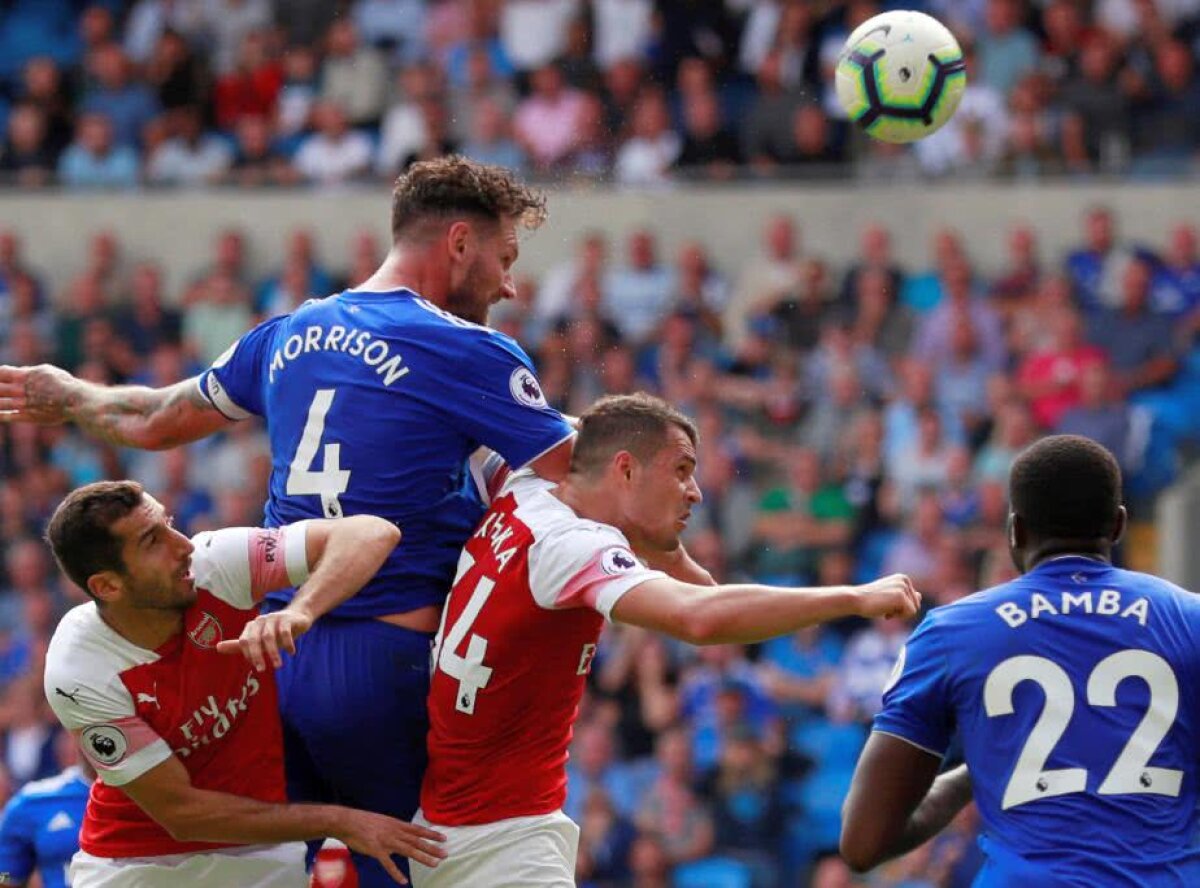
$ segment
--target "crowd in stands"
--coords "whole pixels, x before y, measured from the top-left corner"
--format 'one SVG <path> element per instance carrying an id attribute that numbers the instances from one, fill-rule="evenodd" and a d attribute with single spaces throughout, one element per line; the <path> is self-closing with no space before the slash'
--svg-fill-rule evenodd
<path id="1" fill-rule="evenodd" d="M 968 245 L 951 230 L 936 233 L 927 267 L 902 267 L 892 255 L 888 230 L 868 225 L 852 264 L 836 268 L 806 249 L 797 219 L 784 213 L 763 219 L 761 250 L 738 267 L 716 268 L 702 242 L 688 242 L 664 256 L 655 229 L 631 230 L 619 241 L 588 233 L 538 280 L 521 275 L 516 299 L 493 309 L 492 325 L 517 337 L 534 357 L 547 398 L 574 413 L 602 394 L 643 389 L 658 392 L 696 418 L 701 434 L 699 470 L 706 501 L 694 511 L 688 546 L 717 577 L 787 584 L 845 583 L 900 570 L 912 576 L 932 607 L 1013 576 L 1006 549 L 1006 474 L 1015 453 L 1043 432 L 1088 434 L 1118 454 L 1135 523 L 1147 521 L 1152 496 L 1172 479 L 1179 456 L 1200 440 L 1200 259 L 1195 228 L 1181 221 L 1163 243 L 1142 243 L 1102 206 L 1085 213 L 1078 247 L 1066 256 L 1045 255 L 1029 226 L 1008 231 L 1009 261 L 998 274 L 979 275 Z M 570 765 L 568 813 L 582 825 L 581 885 L 706 886 L 860 885 L 959 888 L 978 865 L 972 810 L 939 840 L 860 884 L 832 855 L 851 770 L 909 625 L 850 621 L 749 649 L 733 646 L 695 650 L 629 628 L 609 629 L 596 662 Z M 297 228 L 266 279 L 249 274 L 247 235 L 231 229 L 215 239 L 211 261 L 178 292 L 167 292 L 155 257 L 127 255 L 117 232 L 94 233 L 64 293 L 48 293 L 41 270 L 28 267 L 18 233 L 0 231 L 0 362 L 20 364 L 50 361 L 97 382 L 165 385 L 198 372 L 253 323 L 367 278 L 385 246 L 369 233 L 352 235 L 346 266 L 326 264 L 307 229 Z M 53 771 L 56 730 L 40 696 L 40 657 L 59 614 L 83 597 L 59 578 L 38 536 L 51 509 L 68 488 L 105 477 L 135 477 L 156 493 L 184 530 L 259 523 L 270 465 L 268 442 L 257 422 L 242 422 L 217 438 L 163 453 L 114 451 L 67 427 L 0 426 L 0 776 L 6 789 Z"/>
<path id="2" fill-rule="evenodd" d="M 415 159 L 455 151 L 548 180 L 604 180 L 630 187 L 663 187 L 683 178 L 716 181 L 776 176 L 885 178 L 956 175 L 1027 177 L 1121 173 L 1146 177 L 1183 175 L 1194 168 L 1200 147 L 1200 83 L 1194 62 L 1200 42 L 1199 0 L 590 0 L 7 0 L 0 7 L 0 176 L 28 188 L 58 183 L 65 187 L 334 185 L 392 177 Z M 832 88 L 834 67 L 848 32 L 873 14 L 895 7 L 923 9 L 951 25 L 966 52 L 969 82 L 960 110 L 942 131 L 914 146 L 890 146 L 868 140 L 847 125 Z"/>

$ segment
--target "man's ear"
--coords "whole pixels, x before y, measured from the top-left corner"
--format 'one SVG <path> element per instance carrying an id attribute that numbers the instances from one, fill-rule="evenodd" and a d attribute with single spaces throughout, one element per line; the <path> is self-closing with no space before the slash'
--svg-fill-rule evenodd
<path id="1" fill-rule="evenodd" d="M 1010 511 L 1008 515 L 1007 524 L 1009 547 L 1015 550 L 1019 548 L 1023 545 L 1024 532 L 1024 528 L 1020 518 L 1015 512 Z"/>
<path id="2" fill-rule="evenodd" d="M 89 577 L 87 581 L 87 590 L 94 599 L 101 604 L 106 604 L 120 599 L 125 589 L 125 584 L 121 577 L 114 571 L 102 571 Z"/>
<path id="3" fill-rule="evenodd" d="M 636 464 L 636 460 L 630 452 L 622 450 L 617 453 L 613 458 L 613 463 L 620 477 L 627 481 L 632 480 L 632 475 Z"/>
<path id="4" fill-rule="evenodd" d="M 1111 539 L 1111 541 L 1114 546 L 1119 543 L 1124 534 L 1128 525 L 1128 514 L 1125 506 L 1121 505 L 1118 509 L 1116 524 Z"/>
<path id="5" fill-rule="evenodd" d="M 465 261 L 473 247 L 473 232 L 470 225 L 461 219 L 452 223 L 448 228 L 446 234 L 447 249 L 452 261 Z"/>

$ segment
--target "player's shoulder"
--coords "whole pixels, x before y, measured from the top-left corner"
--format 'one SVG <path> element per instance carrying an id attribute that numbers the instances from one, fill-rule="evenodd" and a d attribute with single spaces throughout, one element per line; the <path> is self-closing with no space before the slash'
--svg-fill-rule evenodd
<path id="1" fill-rule="evenodd" d="M 414 293 L 411 300 L 414 317 L 424 322 L 427 332 L 436 337 L 444 336 L 453 338 L 456 344 L 463 348 L 485 352 L 505 353 L 525 357 L 524 351 L 514 338 L 508 335 L 485 325 L 474 323 L 437 306 Z"/>
<path id="2" fill-rule="evenodd" d="M 77 708 L 82 712 L 111 700 L 114 694 L 120 697 L 129 696 L 120 679 L 122 672 L 158 659 L 154 652 L 139 647 L 121 636 L 104 622 L 93 601 L 73 608 L 60 621 L 48 646 L 44 672 L 44 691 L 53 708 L 61 714 L 64 709 Z"/>
<path id="3" fill-rule="evenodd" d="M 594 538 L 598 544 L 629 544 L 624 535 L 614 526 L 581 517 L 554 494 L 557 484 L 541 478 L 531 469 L 526 468 L 513 474 L 505 484 L 501 495 L 512 494 L 516 501 L 514 514 L 531 532 L 536 542 L 549 542 L 566 536 L 583 539 Z"/>

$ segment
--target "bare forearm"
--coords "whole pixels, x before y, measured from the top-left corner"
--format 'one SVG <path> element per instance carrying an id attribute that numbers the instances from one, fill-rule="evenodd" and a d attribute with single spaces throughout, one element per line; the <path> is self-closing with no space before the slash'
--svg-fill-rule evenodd
<path id="1" fill-rule="evenodd" d="M 972 799 L 972 786 L 966 765 L 962 765 L 937 777 L 927 793 L 909 819 L 898 841 L 888 852 L 888 859 L 902 855 L 920 846 L 943 830 Z"/>
<path id="2" fill-rule="evenodd" d="M 295 841 L 304 841 L 338 835 L 340 816 L 344 810 L 333 805 L 274 804 L 220 792 L 197 791 L 185 809 L 176 812 L 168 829 L 177 840 L 247 844 L 265 844 Z"/>
<path id="3" fill-rule="evenodd" d="M 162 389 L 134 386 L 106 387 L 74 379 L 62 394 L 65 418 L 92 436 L 115 445 L 151 450 L 168 449 L 205 437 L 230 421 L 204 400 L 190 379 Z"/>
<path id="4" fill-rule="evenodd" d="M 400 531 L 391 523 L 377 517 L 361 515 L 339 519 L 332 524 L 338 528 L 331 533 L 308 580 L 300 588 L 289 607 L 314 619 L 322 616 L 357 593 L 377 572 L 400 540 Z"/>
<path id="5" fill-rule="evenodd" d="M 711 644 L 749 644 L 790 633 L 807 626 L 857 614 L 861 597 L 850 587 L 778 588 L 752 584 L 720 586 L 697 595 L 692 605 L 689 623 L 696 643 Z"/>

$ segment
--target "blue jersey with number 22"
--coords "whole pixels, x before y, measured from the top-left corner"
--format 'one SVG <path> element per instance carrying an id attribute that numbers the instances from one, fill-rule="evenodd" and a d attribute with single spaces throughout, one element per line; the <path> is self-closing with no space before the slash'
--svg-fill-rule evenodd
<path id="1" fill-rule="evenodd" d="M 461 547 L 483 514 L 483 499 L 468 458 L 481 444 L 499 453 L 513 468 L 523 466 L 572 435 L 562 415 L 547 405 L 527 355 L 514 340 L 496 331 L 456 318 L 404 289 L 385 293 L 347 292 L 303 304 L 293 313 L 266 321 L 245 335 L 200 378 L 201 390 L 214 406 L 231 418 L 266 417 L 273 463 L 266 513 L 266 526 L 279 526 L 305 518 L 368 514 L 386 517 L 402 529 L 403 540 L 373 581 L 334 613 L 362 617 L 401 612 L 442 602 L 449 591 Z"/>
<path id="2" fill-rule="evenodd" d="M 988 859 L 975 885 L 1032 887 L 1200 886 L 1200 853 L 1196 846 L 1197 761 L 1200 750 L 1200 599 L 1163 580 L 1082 557 L 1069 556 L 1045 561 L 1020 579 L 933 610 L 907 643 L 874 728 L 941 755 L 959 733 L 984 828 L 980 841 Z"/>

